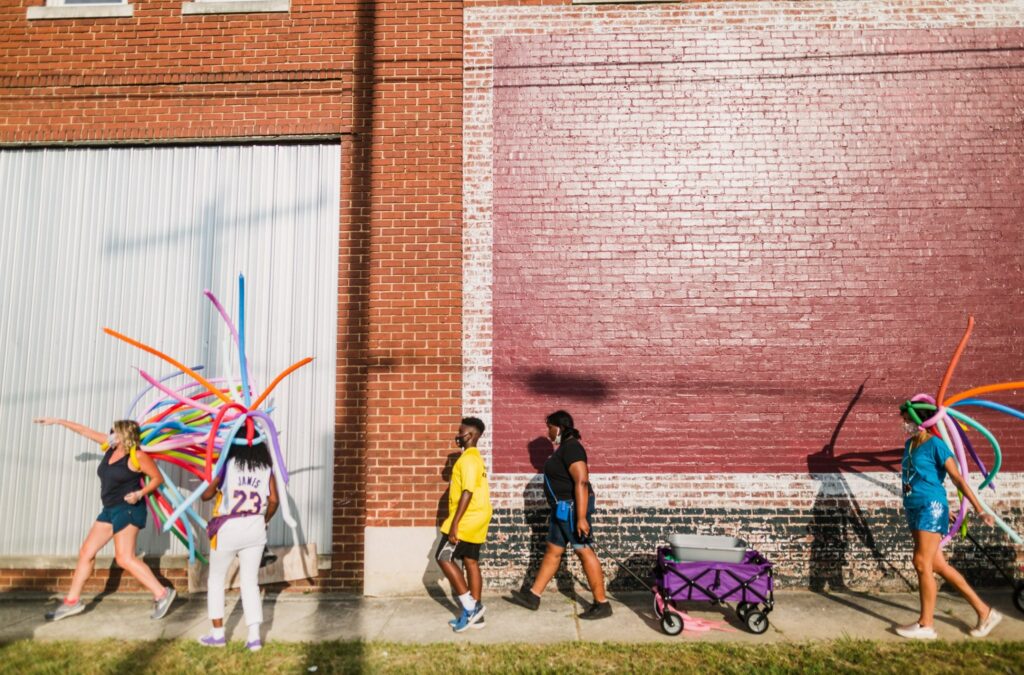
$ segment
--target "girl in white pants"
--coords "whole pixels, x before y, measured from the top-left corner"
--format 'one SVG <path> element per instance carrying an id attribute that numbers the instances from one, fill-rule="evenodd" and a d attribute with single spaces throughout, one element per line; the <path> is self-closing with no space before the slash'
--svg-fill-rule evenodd
<path id="1" fill-rule="evenodd" d="M 260 626 L 262 622 L 262 607 L 258 584 L 258 575 L 261 558 L 267 540 L 266 527 L 278 508 L 278 497 L 271 470 L 272 465 L 269 451 L 263 442 L 251 443 L 244 432 L 237 436 L 229 448 L 230 455 L 219 480 L 210 485 L 201 497 L 205 500 L 218 496 L 210 523 L 211 548 L 207 598 L 212 627 L 210 634 L 199 639 L 200 644 L 213 647 L 225 646 L 226 640 L 223 626 L 226 576 L 233 559 L 238 556 L 242 607 L 248 629 L 247 648 L 254 651 L 261 649 Z"/>

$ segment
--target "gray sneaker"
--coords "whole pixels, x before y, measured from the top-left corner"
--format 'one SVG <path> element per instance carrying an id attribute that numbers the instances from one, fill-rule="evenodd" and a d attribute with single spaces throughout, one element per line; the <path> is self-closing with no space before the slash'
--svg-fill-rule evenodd
<path id="1" fill-rule="evenodd" d="M 176 592 L 172 587 L 167 587 L 164 597 L 159 600 L 154 601 L 154 608 L 150 618 L 155 620 L 162 619 L 167 613 L 176 597 Z"/>
<path id="2" fill-rule="evenodd" d="M 46 618 L 51 621 L 56 621 L 84 612 L 85 604 L 80 598 L 77 602 L 71 605 L 67 604 L 62 601 L 60 605 L 57 609 L 46 614 Z"/>

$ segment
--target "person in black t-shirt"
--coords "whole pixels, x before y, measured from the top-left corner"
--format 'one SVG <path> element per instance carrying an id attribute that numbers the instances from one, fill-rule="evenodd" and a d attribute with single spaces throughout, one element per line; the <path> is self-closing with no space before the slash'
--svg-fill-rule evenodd
<path id="1" fill-rule="evenodd" d="M 590 608 L 579 616 L 583 619 L 598 619 L 611 616 L 612 610 L 605 593 L 603 572 L 598 557 L 590 545 L 591 523 L 595 508 L 595 497 L 589 478 L 586 452 L 580 440 L 580 433 L 575 429 L 573 419 L 567 411 L 558 410 L 547 417 L 548 437 L 557 449 L 545 463 L 543 473 L 545 495 L 552 509 L 545 553 L 532 587 L 512 592 L 513 601 L 532 610 L 538 609 L 542 593 L 559 568 L 565 549 L 571 545 L 581 562 L 594 596 L 594 601 Z M 565 512 L 560 514 L 559 502 L 571 502 Z"/>

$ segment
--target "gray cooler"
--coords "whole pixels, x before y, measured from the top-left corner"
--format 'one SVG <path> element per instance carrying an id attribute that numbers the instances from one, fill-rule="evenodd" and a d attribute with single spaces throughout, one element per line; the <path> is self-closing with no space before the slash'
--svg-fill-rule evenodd
<path id="1" fill-rule="evenodd" d="M 743 561 L 747 548 L 746 542 L 737 538 L 725 536 L 680 534 L 669 535 L 669 543 L 672 549 L 673 555 L 677 560 L 694 562 L 707 561 L 733 563 L 739 563 Z"/>

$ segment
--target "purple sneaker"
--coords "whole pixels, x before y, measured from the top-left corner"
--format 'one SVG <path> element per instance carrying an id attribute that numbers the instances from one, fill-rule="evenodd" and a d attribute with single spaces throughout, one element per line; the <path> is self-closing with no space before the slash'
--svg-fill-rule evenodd
<path id="1" fill-rule="evenodd" d="M 252 651 L 258 651 L 262 648 L 262 644 L 261 640 L 257 639 L 255 640 L 251 640 L 246 643 L 246 648 Z"/>
<path id="2" fill-rule="evenodd" d="M 217 638 L 211 635 L 206 635 L 198 639 L 199 644 L 208 647 L 226 647 L 226 637 Z"/>

